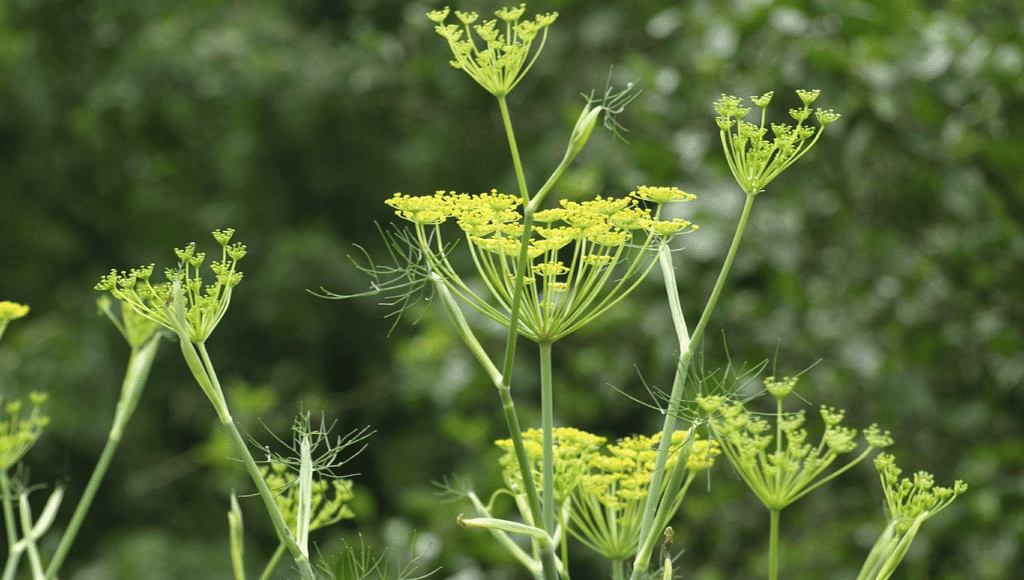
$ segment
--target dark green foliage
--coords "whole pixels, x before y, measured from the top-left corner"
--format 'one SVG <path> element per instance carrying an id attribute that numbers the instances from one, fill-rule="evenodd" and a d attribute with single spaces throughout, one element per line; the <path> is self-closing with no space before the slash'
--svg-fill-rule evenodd
<path id="1" fill-rule="evenodd" d="M 230 226 L 249 247 L 244 279 L 209 347 L 225 378 L 272 388 L 277 397 L 263 419 L 281 435 L 298 407 L 340 418 L 343 430 L 369 424 L 379 432 L 355 462 L 358 518 L 313 538 L 339 553 L 341 535 L 355 545 L 354 526 L 401 551 L 394 527 L 411 526 L 441 542 L 442 578 L 468 566 L 467 555 L 488 571 L 509 567 L 487 534 L 460 530 L 454 518 L 466 506 L 439 504 L 429 483 L 452 473 L 471 473 L 482 496 L 498 484 L 496 439 L 506 437 L 494 392 L 431 301 L 418 304 L 388 339 L 387 311 L 368 299 L 336 303 L 313 298 L 306 288 L 359 293 L 367 280 L 345 258 L 357 243 L 380 257 L 384 249 L 373 222 L 393 220 L 383 201 L 395 191 L 421 196 L 442 188 L 470 192 L 515 188 L 504 135 L 491 96 L 447 65 L 447 48 L 422 13 L 442 6 L 384 2 L 248 2 L 90 1 L 67 3 L 25 0 L 0 6 L 0 299 L 31 304 L 31 315 L 10 325 L 0 346 L 0 387 L 5 391 L 50 390 L 53 425 L 28 458 L 34 482 L 66 481 L 70 505 L 80 492 L 109 425 L 127 349 L 95 308 L 93 285 L 106 271 L 174 259 L 167 250 Z M 793 89 L 822 89 L 817 105 L 843 113 L 811 153 L 761 193 L 704 351 L 707 369 L 733 361 L 777 360 L 780 376 L 813 366 L 798 391 L 808 402 L 846 408 L 851 425 L 877 422 L 894 433 L 896 458 L 909 472 L 926 468 L 944 485 L 964 478 L 971 491 L 925 527 L 903 565 L 902 578 L 1002 579 L 1024 566 L 1019 540 L 1024 533 L 1024 230 L 1024 58 L 1018 37 L 1024 15 L 1016 2 L 854 3 L 839 1 L 624 3 L 566 0 L 528 8 L 560 11 L 542 57 L 509 99 L 531 187 L 559 161 L 586 92 L 603 92 L 610 65 L 616 87 L 634 80 L 644 91 L 621 117 L 629 145 L 596 134 L 554 193 L 559 196 L 623 195 L 638 185 L 676 185 L 699 196 L 684 215 L 702 226 L 676 255 L 678 278 L 692 299 L 682 307 L 695 320 L 711 286 L 742 200 L 724 162 L 710 104 L 723 93 L 747 96 L 775 90 L 775 110 L 800 106 Z M 171 566 L 200 559 L 206 564 L 166 577 L 228 577 L 227 518 L 230 479 L 208 436 L 215 417 L 170 347 L 161 359 L 64 575 L 92 566 L 146 579 L 124 567 L 143 548 Z M 675 344 L 659 284 L 651 282 L 599 322 L 557 345 L 556 421 L 612 437 L 653 430 L 657 418 L 608 386 L 644 398 L 643 384 L 669 388 Z M 781 571 L 791 578 L 853 578 L 882 525 L 882 492 L 866 465 L 797 503 L 783 515 Z M 761 578 L 768 519 L 723 465 L 716 467 L 710 493 L 695 485 L 675 532 L 685 578 Z M 512 385 L 525 426 L 536 425 L 535 353 L 522 342 L 520 383 Z M 243 499 L 252 556 L 274 549 L 273 531 Z M 499 3 L 460 4 L 486 14 Z M 268 442 L 257 423 L 246 423 L 251 435 Z M 584 563 L 577 577 L 599 577 Z"/>

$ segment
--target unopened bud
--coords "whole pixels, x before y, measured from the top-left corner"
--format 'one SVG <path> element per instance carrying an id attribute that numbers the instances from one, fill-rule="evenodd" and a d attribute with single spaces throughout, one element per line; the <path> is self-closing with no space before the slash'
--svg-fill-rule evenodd
<path id="1" fill-rule="evenodd" d="M 598 118 L 604 108 L 600 106 L 592 107 L 588 104 L 584 109 L 577 121 L 571 135 L 567 155 L 570 159 L 579 153 L 585 145 L 597 123 Z"/>

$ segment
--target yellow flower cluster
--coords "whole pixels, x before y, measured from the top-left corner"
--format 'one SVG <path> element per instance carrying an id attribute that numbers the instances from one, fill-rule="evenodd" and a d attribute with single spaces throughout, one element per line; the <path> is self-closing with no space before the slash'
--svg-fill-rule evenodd
<path id="1" fill-rule="evenodd" d="M 530 261 L 524 281 L 527 287 L 519 332 L 535 341 L 555 341 L 601 314 L 632 290 L 653 264 L 646 251 L 658 249 L 672 237 L 698 228 L 684 219 L 658 220 L 661 204 L 695 198 L 675 188 L 640 187 L 627 198 L 602 198 L 580 202 L 562 200 L 559 207 L 536 212 L 526 251 Z M 506 325 L 516 286 L 515 272 L 523 247 L 524 229 L 520 198 L 494 191 L 475 195 L 439 191 L 432 195 L 415 197 L 397 193 L 385 202 L 401 217 L 414 223 L 418 241 L 433 270 L 440 274 L 450 289 L 493 320 Z M 452 217 L 466 236 L 476 266 L 498 306 L 479 298 L 460 278 L 444 256 L 445 247 L 437 230 L 428 235 L 424 228 L 441 224 Z M 639 205 L 641 199 L 659 205 L 659 214 Z M 622 262 L 626 270 L 614 277 L 611 270 Z"/>
<path id="2" fill-rule="evenodd" d="M 634 435 L 606 445 L 606 438 L 571 428 L 555 428 L 554 433 L 554 494 L 559 513 L 568 505 L 571 525 L 568 529 L 578 539 L 603 555 L 615 559 L 627 558 L 635 553 L 644 505 L 654 470 L 660 433 L 652 436 Z M 721 451 L 716 441 L 695 440 L 686 459 L 690 482 L 695 473 L 710 468 Z M 511 440 L 500 440 L 495 443 L 505 452 L 499 461 L 506 484 L 521 504 L 524 490 Z M 531 463 L 535 480 L 540 481 L 542 456 L 541 431 L 534 429 L 523 433 L 523 443 Z M 673 444 L 665 471 L 670 472 L 675 468 L 681 446 L 686 442 L 689 431 L 678 431 L 673 434 Z M 669 500 L 678 508 L 688 484 Z"/>
<path id="3" fill-rule="evenodd" d="M 642 502 L 646 497 L 652 477 L 661 433 L 651 436 L 635 435 L 622 439 L 607 447 L 608 454 L 591 460 L 592 473 L 584 477 L 581 483 L 581 492 L 591 495 L 607 507 L 613 509 L 624 507 L 628 504 Z M 687 460 L 687 469 L 694 471 L 709 469 L 721 451 L 716 441 L 695 441 Z M 686 439 L 688 431 L 676 431 L 673 435 L 672 449 L 677 449 Z M 678 459 L 678 453 L 671 453 L 665 470 L 672 471 Z"/>
<path id="4" fill-rule="evenodd" d="M 591 459 L 596 456 L 601 446 L 606 442 L 606 438 L 595 435 L 573 428 L 555 428 L 553 432 L 554 446 L 554 492 L 556 505 L 562 506 L 587 470 Z M 505 452 L 499 461 L 506 484 L 513 493 L 520 494 L 524 492 L 522 478 L 510 439 L 495 441 L 496 445 Z M 536 428 L 523 432 L 523 442 L 534 473 L 535 481 L 540 481 L 543 450 L 542 445 L 542 432 Z"/>
<path id="5" fill-rule="evenodd" d="M 150 279 L 154 271 L 154 264 L 119 273 L 114 269 L 95 286 L 96 290 L 108 292 L 125 307 L 171 331 L 176 332 L 168 313 L 173 304 L 172 290 L 174 281 L 180 283 L 186 312 L 185 317 L 189 339 L 197 343 L 206 340 L 223 316 L 229 304 L 232 289 L 242 280 L 242 272 L 236 269 L 237 262 L 246 255 L 246 246 L 240 243 L 229 244 L 234 229 L 215 230 L 212 235 L 222 248 L 221 259 L 208 264 L 217 279 L 215 284 L 205 285 L 199 271 L 206 258 L 206 253 L 197 252 L 194 241 L 182 249 L 174 249 L 178 262 L 178 269 L 167 268 L 164 272 L 168 282 L 152 284 Z"/>

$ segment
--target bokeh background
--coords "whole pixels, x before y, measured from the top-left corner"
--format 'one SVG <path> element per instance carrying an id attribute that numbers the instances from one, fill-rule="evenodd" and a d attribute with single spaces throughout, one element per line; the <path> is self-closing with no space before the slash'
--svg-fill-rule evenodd
<path id="1" fill-rule="evenodd" d="M 457 528 L 454 517 L 469 506 L 440 501 L 432 482 L 460 473 L 485 497 L 500 484 L 492 440 L 506 436 L 497 397 L 432 302 L 419 302 L 394 327 L 378 297 L 328 302 L 306 291 L 363 292 L 369 283 L 346 256 L 386 257 L 375 224 L 394 220 L 382 202 L 394 192 L 515 190 L 506 145 L 494 99 L 448 63 L 448 49 L 423 14 L 442 5 L 390 1 L 6 0 L 0 8 L 0 298 L 31 304 L 30 317 L 12 324 L 0 345 L 0 393 L 50 392 L 53 424 L 28 458 L 34 482 L 68 486 L 59 522 L 66 522 L 109 428 L 127 353 L 126 345 L 96 309 L 94 283 L 111 268 L 173 264 L 172 247 L 213 244 L 208 231 L 233 226 L 249 251 L 230 311 L 208 345 L 249 435 L 271 443 L 258 418 L 282 438 L 300 408 L 338 419 L 338 433 L 368 425 L 377 430 L 370 447 L 347 465 L 357 484 L 356 517 L 314 537 L 328 560 L 360 540 L 400 561 L 415 529 L 425 571 L 441 565 L 434 578 L 525 578 L 487 535 Z M 814 149 L 762 193 L 703 351 L 704 370 L 771 360 L 780 375 L 807 370 L 797 390 L 812 411 L 821 404 L 845 408 L 851 425 L 890 428 L 904 471 L 929 470 L 941 484 L 966 479 L 970 492 L 925 526 L 895 578 L 1003 580 L 1024 571 L 1024 343 L 1024 45 L 1024 9 L 1015 1 L 870 1 L 535 1 L 528 11 L 559 11 L 542 56 L 509 100 L 530 184 L 536 188 L 560 159 L 585 93 L 628 82 L 644 90 L 621 117 L 628 144 L 599 131 L 554 193 L 572 199 L 625 194 L 640 184 L 675 185 L 700 196 L 682 211 L 701 226 L 676 257 L 685 310 L 694 321 L 714 280 L 743 199 L 722 158 L 711 103 L 724 92 L 745 97 L 775 90 L 774 115 L 798 105 L 795 88 L 821 88 L 818 105 L 842 113 Z M 248 492 L 207 403 L 169 341 L 63 576 L 69 579 L 229 579 L 226 513 L 230 491 Z M 655 430 L 661 416 L 626 398 L 670 385 L 675 343 L 656 275 L 630 301 L 556 346 L 557 421 L 613 437 Z M 793 578 L 853 579 L 882 525 L 882 494 L 869 461 L 783 513 L 783 575 Z M 763 578 L 768 514 L 722 464 L 708 485 L 695 487 L 674 527 L 684 578 Z M 276 543 L 256 499 L 243 500 L 253 575 Z M 515 394 L 525 425 L 537 425 L 534 353 L 524 342 Z M 577 578 L 598 578 L 603 571 L 578 550 Z M 488 15 L 501 5 L 490 0 L 455 5 Z M 483 330 L 489 348 L 500 349 L 500 334 Z"/>

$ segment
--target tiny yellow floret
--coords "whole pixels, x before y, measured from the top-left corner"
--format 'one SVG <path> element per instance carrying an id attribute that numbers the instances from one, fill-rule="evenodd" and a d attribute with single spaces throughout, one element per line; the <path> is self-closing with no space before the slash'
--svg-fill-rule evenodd
<path id="1" fill-rule="evenodd" d="M 630 193 L 634 197 L 659 204 L 693 200 L 697 197 L 692 194 L 684 192 L 675 187 L 661 187 L 639 186 L 637 190 Z"/>

